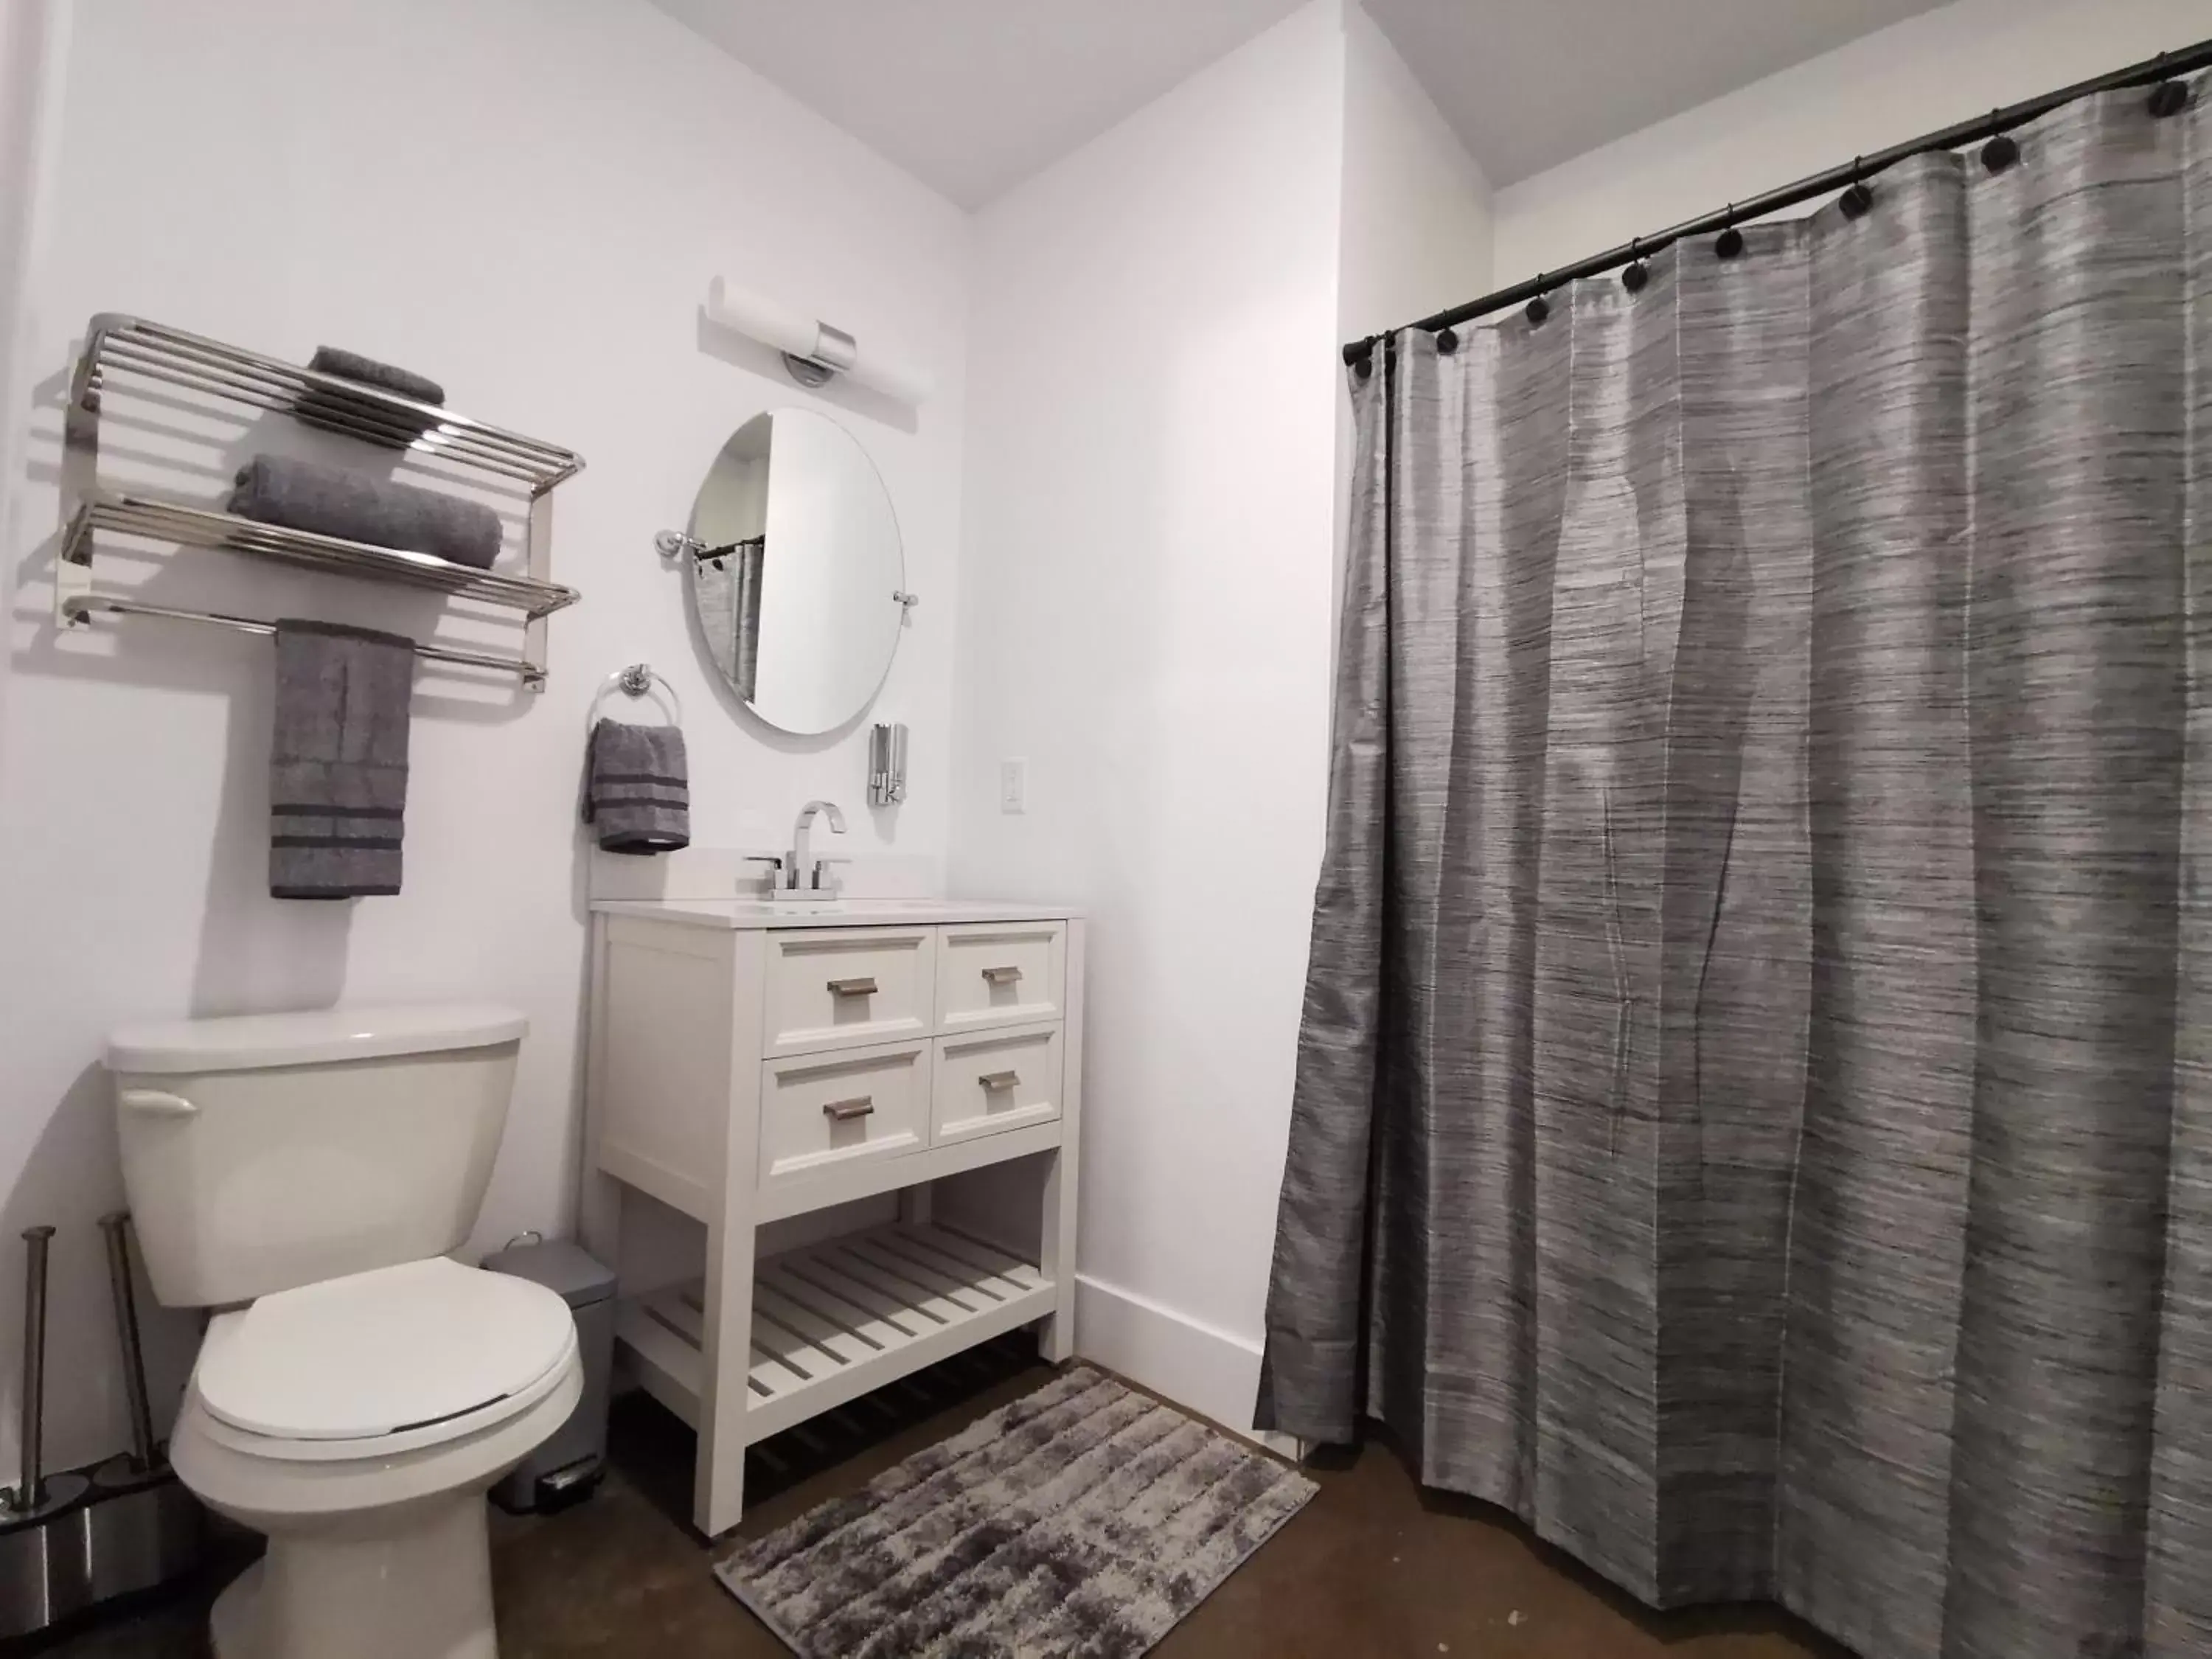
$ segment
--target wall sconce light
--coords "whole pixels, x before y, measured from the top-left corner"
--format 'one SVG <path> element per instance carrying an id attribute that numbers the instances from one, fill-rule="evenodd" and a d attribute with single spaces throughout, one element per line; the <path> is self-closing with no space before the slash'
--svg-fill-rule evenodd
<path id="1" fill-rule="evenodd" d="M 872 354 L 863 359 L 855 337 L 825 322 L 811 319 L 716 276 L 710 280 L 704 310 L 709 319 L 780 352 L 788 373 L 802 386 L 816 390 L 839 375 L 910 407 L 927 402 L 932 388 L 921 374 Z"/>

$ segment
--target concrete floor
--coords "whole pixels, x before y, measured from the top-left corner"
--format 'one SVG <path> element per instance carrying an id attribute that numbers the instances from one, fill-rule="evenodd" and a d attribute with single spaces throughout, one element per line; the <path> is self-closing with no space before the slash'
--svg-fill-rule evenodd
<path id="1" fill-rule="evenodd" d="M 1492 1509 L 1417 1487 L 1389 1450 L 1373 1445 L 1311 1471 L 1322 1491 L 1310 1505 L 1152 1651 L 1160 1659 L 1376 1659 L 1445 1655 L 1519 1659 L 1846 1659 L 1850 1656 L 1771 1609 L 1748 1608 L 1660 1617 L 1644 1611 Z M 774 1659 L 787 1652 L 712 1579 L 708 1549 L 680 1519 L 688 1504 L 690 1434 L 649 1401 L 622 1401 L 613 1433 L 614 1468 L 598 1494 L 570 1511 L 547 1517 L 493 1516 L 494 1567 L 504 1659 L 643 1655 L 659 1659 Z M 754 1504 L 740 1532 L 755 1536 L 863 1483 L 903 1457 L 1040 1383 L 1050 1373 L 1014 1346 L 999 1345 L 850 1407 L 829 1434 L 778 1437 L 748 1473 Z M 71 1659 L 203 1659 L 204 1590 L 45 1650 Z"/>

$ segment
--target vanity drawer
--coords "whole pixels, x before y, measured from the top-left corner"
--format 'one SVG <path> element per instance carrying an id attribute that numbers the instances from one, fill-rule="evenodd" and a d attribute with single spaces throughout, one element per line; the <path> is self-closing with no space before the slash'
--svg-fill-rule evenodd
<path id="1" fill-rule="evenodd" d="M 763 1053 L 771 1057 L 923 1035 L 931 1026 L 936 929 L 922 927 L 906 929 L 823 929 L 770 933 Z"/>
<path id="2" fill-rule="evenodd" d="M 938 1030 L 949 1034 L 981 1027 L 1026 1024 L 1060 1018 L 1064 997 L 1065 923 L 1048 922 L 963 925 L 940 928 L 936 1004 Z"/>
<path id="3" fill-rule="evenodd" d="M 1055 1024 L 938 1039 L 934 1066 L 932 1142 L 940 1144 L 1054 1121 L 1061 1115 L 1062 1034 Z"/>
<path id="4" fill-rule="evenodd" d="M 760 1183 L 763 1187 L 815 1175 L 831 1166 L 918 1151 L 926 1144 L 933 1058 L 929 1043 L 921 1042 L 832 1052 L 766 1062 L 762 1070 Z"/>

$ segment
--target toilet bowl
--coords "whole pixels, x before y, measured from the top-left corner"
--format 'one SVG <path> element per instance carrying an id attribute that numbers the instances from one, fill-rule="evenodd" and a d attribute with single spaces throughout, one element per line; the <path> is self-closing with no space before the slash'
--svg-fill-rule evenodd
<path id="1" fill-rule="evenodd" d="M 402 1654 L 428 1659 L 492 1659 L 496 1651 L 483 1512 L 484 1491 L 563 1422 L 581 1393 L 581 1370 L 571 1316 L 560 1297 L 542 1286 L 434 1258 L 276 1293 L 211 1322 L 172 1442 L 171 1461 L 185 1485 L 213 1509 L 268 1536 L 264 1559 L 225 1592 L 215 1610 L 213 1636 L 219 1659 L 357 1659 Z"/>
<path id="2" fill-rule="evenodd" d="M 474 1222 L 495 1152 L 525 1022 L 502 1008 L 371 1009 L 184 1022 L 117 1032 L 109 1043 L 124 1168 L 150 1281 L 164 1304 L 214 1309 L 171 1439 L 170 1461 L 184 1484 L 212 1509 L 268 1537 L 264 1559 L 222 1594 L 210 1622 L 219 1659 L 495 1659 L 483 1493 L 567 1420 L 582 1392 L 574 1318 L 553 1291 L 449 1260 Z"/>

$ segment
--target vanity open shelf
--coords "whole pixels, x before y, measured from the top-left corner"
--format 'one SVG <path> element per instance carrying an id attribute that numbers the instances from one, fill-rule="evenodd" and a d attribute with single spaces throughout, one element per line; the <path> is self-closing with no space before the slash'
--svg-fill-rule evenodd
<path id="1" fill-rule="evenodd" d="M 550 579 L 551 489 L 584 465 L 574 451 L 431 404 L 140 318 L 106 312 L 90 319 L 64 417 L 64 537 L 55 570 L 54 615 L 63 627 L 80 627 L 100 613 L 199 623 L 265 634 L 273 629 L 267 621 L 149 602 L 124 589 L 96 587 L 92 573 L 97 542 L 108 535 L 241 553 L 358 579 L 428 589 L 520 613 L 523 648 L 514 656 L 418 642 L 422 658 L 513 672 L 535 690 L 545 683 L 546 617 L 579 600 L 579 592 Z M 415 550 L 344 539 L 250 520 L 205 504 L 102 488 L 99 477 L 100 429 L 110 392 L 157 395 L 164 388 L 182 389 L 205 404 L 272 411 L 392 451 L 434 470 L 457 471 L 528 496 L 522 568 L 479 569 Z"/>
<path id="2" fill-rule="evenodd" d="M 848 902 L 838 915 L 777 915 L 769 905 L 734 900 L 595 901 L 583 1225 L 585 1243 L 619 1276 L 618 1342 L 641 1385 L 698 1432 L 693 1520 L 711 1538 L 741 1519 L 745 1447 L 975 1344 L 1034 1323 L 1048 1359 L 1073 1353 L 1075 1201 L 1080 1109 L 1084 921 L 1066 908 L 918 900 Z M 1021 1158 L 1037 1161 L 985 1223 L 939 1205 L 937 1182 Z M 777 1246 L 763 1227 L 799 1229 Z"/>
<path id="3" fill-rule="evenodd" d="M 898 1223 L 856 1232 L 764 1260 L 755 1267 L 743 1437 L 748 1445 L 983 1340 L 1052 1314 L 1058 1288 L 1037 1267 L 945 1226 Z M 703 1279 L 623 1303 L 617 1326 L 647 1390 L 696 1430 L 705 1388 L 705 1289 Z"/>

